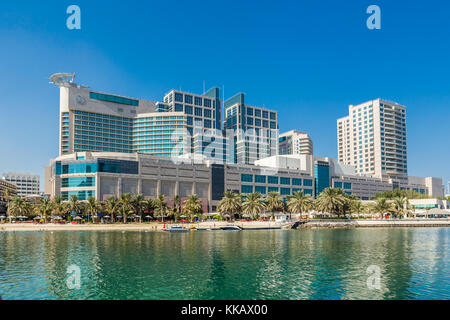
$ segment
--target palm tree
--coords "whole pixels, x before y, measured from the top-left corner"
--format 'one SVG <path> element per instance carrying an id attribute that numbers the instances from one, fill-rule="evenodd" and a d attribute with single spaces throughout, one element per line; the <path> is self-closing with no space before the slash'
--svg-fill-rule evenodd
<path id="1" fill-rule="evenodd" d="M 53 211 L 53 204 L 48 198 L 44 198 L 40 200 L 40 201 L 35 207 L 35 212 L 44 218 L 44 221 L 47 221 L 47 219 L 51 214 Z"/>
<path id="2" fill-rule="evenodd" d="M 403 197 L 397 197 L 392 200 L 394 200 L 393 205 L 393 211 L 396 217 L 398 217 L 407 212 L 408 203 L 408 199 Z"/>
<path id="3" fill-rule="evenodd" d="M 383 214 L 391 208 L 390 204 L 388 203 L 386 198 L 380 198 L 376 200 L 376 203 L 374 209 L 375 212 L 379 213 L 381 218 L 383 218 Z"/>
<path id="4" fill-rule="evenodd" d="M 242 199 L 241 195 L 235 192 L 231 191 L 226 191 L 223 198 L 220 201 L 217 207 L 218 212 L 223 216 L 225 214 L 230 214 L 228 215 L 233 216 L 236 214 L 240 214 L 242 209 Z"/>
<path id="5" fill-rule="evenodd" d="M 29 203 L 24 199 L 22 197 L 16 196 L 17 197 L 13 197 L 8 206 L 8 210 L 7 213 L 11 223 L 12 216 L 13 217 L 24 216 L 28 216 L 31 210 L 31 207 Z"/>
<path id="6" fill-rule="evenodd" d="M 318 197 L 315 204 L 318 211 L 323 212 L 339 215 L 343 212 L 344 207 L 346 199 L 343 194 L 342 189 L 336 188 L 326 188 Z"/>
<path id="7" fill-rule="evenodd" d="M 203 212 L 202 207 L 202 202 L 199 197 L 195 194 L 191 194 L 188 198 L 188 199 L 184 201 L 184 205 L 183 212 L 187 214 L 190 218 L 191 223 L 193 219 L 193 216 L 197 214 L 201 214 Z"/>
<path id="8" fill-rule="evenodd" d="M 63 202 L 61 196 L 55 196 L 53 200 L 53 214 L 60 216 L 66 216 L 70 211 L 69 205 Z"/>
<path id="9" fill-rule="evenodd" d="M 142 201 L 142 208 L 143 212 L 148 214 L 149 215 L 153 216 L 153 211 L 155 208 L 155 204 L 153 199 L 147 199 Z"/>
<path id="10" fill-rule="evenodd" d="M 139 195 L 135 195 L 135 196 L 132 200 L 132 204 L 133 210 L 135 215 L 139 216 L 141 221 L 142 221 L 143 205 L 144 199 L 142 194 L 137 194 Z"/>
<path id="11" fill-rule="evenodd" d="M 175 195 L 174 200 L 174 207 L 176 214 L 179 214 L 181 211 L 181 199 L 179 195 Z"/>
<path id="12" fill-rule="evenodd" d="M 248 194 L 243 202 L 242 207 L 242 211 L 244 214 L 248 214 L 252 216 L 253 219 L 256 214 L 258 214 L 264 212 L 265 208 L 264 200 L 262 198 L 260 193 L 257 192 L 255 193 Z"/>
<path id="13" fill-rule="evenodd" d="M 6 212 L 8 209 L 9 204 L 11 197 L 10 191 L 9 189 L 5 189 L 4 194 L 4 200 L 6 204 Z"/>
<path id="14" fill-rule="evenodd" d="M 111 217 L 111 221 L 113 221 L 115 216 L 118 212 L 119 211 L 120 203 L 115 196 L 111 196 L 105 201 L 104 205 L 104 209 L 107 214 Z"/>
<path id="15" fill-rule="evenodd" d="M 167 204 L 164 198 L 164 195 L 161 194 L 155 199 L 154 204 L 155 208 L 154 211 L 157 215 L 162 217 L 162 221 L 164 222 L 164 216 L 166 215 L 167 211 Z"/>
<path id="16" fill-rule="evenodd" d="M 351 204 L 351 210 L 352 212 L 357 214 L 358 216 L 363 210 L 363 206 L 361 202 L 362 201 L 357 200 L 353 200 Z"/>
<path id="17" fill-rule="evenodd" d="M 90 196 L 87 201 L 86 206 L 86 212 L 93 217 L 96 216 L 101 209 L 101 203 L 94 198 L 96 197 Z"/>
<path id="18" fill-rule="evenodd" d="M 75 195 L 71 195 L 70 198 L 69 202 L 69 206 L 71 213 L 79 214 L 83 212 L 83 204 L 78 200 L 78 196 Z"/>
<path id="19" fill-rule="evenodd" d="M 266 210 L 270 211 L 271 213 L 271 218 L 274 219 L 274 216 L 275 212 L 279 212 L 283 210 L 284 206 L 282 205 L 284 204 L 278 192 L 269 192 L 268 196 L 266 197 L 265 202 Z"/>
<path id="20" fill-rule="evenodd" d="M 123 194 L 122 193 L 120 200 L 119 199 L 120 205 L 120 211 L 123 217 L 124 224 L 125 223 L 127 223 L 127 217 L 129 216 L 133 209 L 132 199 L 131 194 L 127 193 Z"/>
<path id="21" fill-rule="evenodd" d="M 298 191 L 288 198 L 287 205 L 288 209 L 290 213 L 298 213 L 303 214 L 304 212 L 308 212 L 311 208 L 313 204 L 313 201 L 310 195 L 305 195 L 302 191 Z"/>

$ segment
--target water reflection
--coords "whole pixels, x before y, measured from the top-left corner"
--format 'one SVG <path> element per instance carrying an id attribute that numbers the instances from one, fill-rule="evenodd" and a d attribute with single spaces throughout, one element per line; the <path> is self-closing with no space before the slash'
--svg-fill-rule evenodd
<path id="1" fill-rule="evenodd" d="M 0 295 L 5 299 L 446 299 L 450 298 L 449 241 L 449 228 L 402 228 L 398 229 L 336 229 L 289 231 L 197 232 L 178 234 L 142 232 L 61 232 L 0 233 Z M 66 286 L 67 268 L 72 264 L 81 268 L 81 290 L 71 290 Z M 381 271 L 381 290 L 370 290 L 366 283 L 368 276 L 366 270 L 371 265 L 377 265 Z"/>

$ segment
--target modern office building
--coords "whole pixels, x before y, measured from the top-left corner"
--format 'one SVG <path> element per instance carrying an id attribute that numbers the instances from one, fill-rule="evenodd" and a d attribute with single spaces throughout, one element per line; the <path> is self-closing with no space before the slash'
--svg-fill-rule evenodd
<path id="1" fill-rule="evenodd" d="M 239 93 L 224 102 L 225 114 L 224 129 L 225 127 L 227 137 L 235 156 L 234 163 L 249 164 L 253 164 L 256 160 L 275 155 L 278 153 L 278 121 L 277 112 L 269 109 L 247 105 L 245 102 L 245 94 Z"/>
<path id="2" fill-rule="evenodd" d="M 369 175 L 381 178 L 392 178 L 394 183 L 403 184 L 407 184 L 407 151 L 406 128 L 406 108 L 398 104 L 379 99 L 375 99 L 358 105 L 349 105 L 349 115 L 343 118 L 337 120 L 338 159 L 341 163 L 355 166 L 357 173 Z"/>
<path id="3" fill-rule="evenodd" d="M 6 209 L 7 201 L 6 194 L 9 193 L 9 197 L 13 197 L 17 195 L 17 186 L 14 184 L 2 179 L 0 179 L 0 214 L 4 215 L 6 212 L 7 207 Z"/>
<path id="4" fill-rule="evenodd" d="M 198 95 L 174 90 L 165 95 L 163 102 L 155 102 L 92 91 L 88 87 L 74 84 L 74 74 L 56 74 L 51 77 L 51 81 L 60 88 L 60 155 L 68 154 L 85 151 L 99 152 L 148 153 L 160 156 L 178 156 L 194 152 L 193 139 L 194 131 L 216 129 L 221 130 L 221 102 L 218 88 L 213 88 L 202 95 Z"/>
<path id="5" fill-rule="evenodd" d="M 281 155 L 300 154 L 309 155 L 313 155 L 313 144 L 312 140 L 307 133 L 295 130 L 290 131 L 286 132 L 279 135 L 279 153 L 277 153 Z"/>
<path id="6" fill-rule="evenodd" d="M 2 174 L 2 180 L 9 182 L 17 186 L 17 195 L 23 197 L 34 195 L 40 195 L 40 179 L 39 175 L 36 175 L 25 173 L 10 172 Z"/>
<path id="7" fill-rule="evenodd" d="M 85 200 L 92 196 L 100 200 L 105 200 L 112 195 L 118 197 L 121 193 L 141 194 L 146 198 L 153 198 L 161 194 L 165 196 L 169 204 L 173 202 L 174 195 L 179 195 L 182 200 L 195 193 L 204 201 L 204 211 L 214 211 L 226 190 L 231 190 L 245 194 L 256 192 L 266 195 L 271 191 L 279 192 L 283 198 L 299 190 L 314 196 L 314 178 L 308 170 L 299 169 L 275 168 L 271 166 L 231 164 L 217 164 L 212 161 L 190 157 L 176 159 L 136 153 L 114 153 L 102 152 L 98 153 L 82 152 L 61 156 L 50 161 L 50 166 L 46 169 L 45 186 L 45 192 L 51 196 L 60 195 L 65 200 L 69 200 L 71 195 L 77 195 L 80 200 Z"/>

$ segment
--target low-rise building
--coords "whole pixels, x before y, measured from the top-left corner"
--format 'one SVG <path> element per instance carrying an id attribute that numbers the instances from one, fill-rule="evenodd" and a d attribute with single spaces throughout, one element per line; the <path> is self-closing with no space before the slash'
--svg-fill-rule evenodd
<path id="1" fill-rule="evenodd" d="M 0 214 L 4 214 L 6 211 L 6 207 L 8 199 L 7 198 L 7 193 L 9 193 L 9 197 L 11 198 L 17 195 L 17 186 L 14 184 L 9 182 L 2 179 L 0 179 Z"/>
<path id="2" fill-rule="evenodd" d="M 17 187 L 17 195 L 23 197 L 31 195 L 39 195 L 40 187 L 40 179 L 39 175 L 37 175 L 26 173 L 10 172 L 2 174 L 2 180 L 15 184 Z"/>

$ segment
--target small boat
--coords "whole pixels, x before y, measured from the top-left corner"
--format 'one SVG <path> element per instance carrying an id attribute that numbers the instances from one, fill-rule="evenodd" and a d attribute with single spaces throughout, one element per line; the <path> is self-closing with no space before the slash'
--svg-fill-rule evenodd
<path id="1" fill-rule="evenodd" d="M 241 227 L 234 225 L 230 225 L 228 226 L 221 226 L 220 228 L 221 230 L 230 231 L 241 231 L 242 229 Z"/>
<path id="2" fill-rule="evenodd" d="M 172 227 L 163 229 L 163 231 L 170 232 L 188 232 L 193 230 L 191 229 L 190 229 L 180 226 L 170 226 Z"/>

